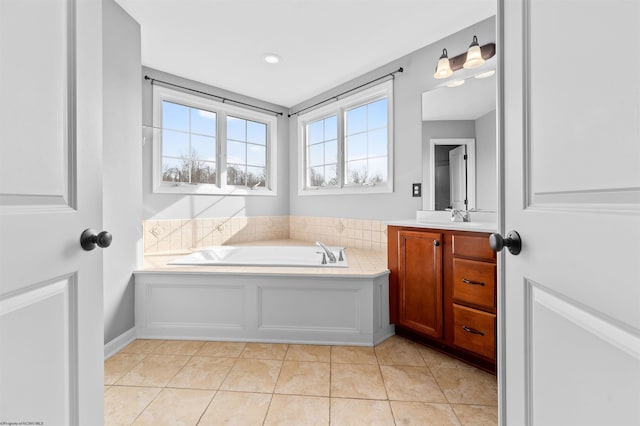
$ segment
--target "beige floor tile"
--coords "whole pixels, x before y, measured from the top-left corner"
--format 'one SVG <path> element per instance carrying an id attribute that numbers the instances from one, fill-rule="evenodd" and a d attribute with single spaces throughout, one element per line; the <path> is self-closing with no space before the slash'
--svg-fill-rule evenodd
<path id="1" fill-rule="evenodd" d="M 133 386 L 141 386 L 164 387 L 189 360 L 189 356 L 175 355 L 147 355 L 143 360 L 117 382 L 116 385 Z"/>
<path id="2" fill-rule="evenodd" d="M 225 357 L 230 358 L 239 357 L 246 345 L 246 343 L 236 342 L 205 342 L 204 344 L 196 354 L 196 355 L 200 356 L 204 356 Z"/>
<path id="3" fill-rule="evenodd" d="M 428 367 L 439 368 L 461 368 L 474 369 L 475 367 L 469 365 L 452 357 L 440 352 L 430 348 L 422 346 L 418 346 L 418 351 L 426 363 Z"/>
<path id="4" fill-rule="evenodd" d="M 399 366 L 380 366 L 389 400 L 447 403 L 447 400 L 427 367 Z"/>
<path id="5" fill-rule="evenodd" d="M 252 343 L 247 343 L 247 344 L 242 353 L 241 358 L 250 359 L 261 359 L 284 360 L 288 348 L 288 344 L 274 344 Z"/>
<path id="6" fill-rule="evenodd" d="M 498 426 L 498 406 L 467 405 L 457 404 L 452 404 L 452 408 L 463 426 Z"/>
<path id="7" fill-rule="evenodd" d="M 354 364 L 331 364 L 331 397 L 354 398 L 377 399 L 387 399 L 387 395 L 379 369 L 378 365 Z"/>
<path id="8" fill-rule="evenodd" d="M 329 425 L 329 414 L 330 402 L 329 398 L 308 396 L 288 395 L 282 395 L 274 394 L 266 418 L 264 425 L 295 426 L 306 425 L 304 426 L 325 425 Z"/>
<path id="9" fill-rule="evenodd" d="M 415 402 L 391 401 L 390 403 L 395 420 L 397 425 L 436 426 L 460 426 L 460 423 L 451 407 L 447 404 L 439 404 Z"/>
<path id="10" fill-rule="evenodd" d="M 166 341 L 156 348 L 153 353 L 155 354 L 178 355 L 194 355 L 203 346 L 205 342 L 201 341 L 175 340 Z"/>
<path id="11" fill-rule="evenodd" d="M 425 363 L 417 348 L 416 344 L 398 336 L 393 336 L 375 347 L 375 353 L 380 365 L 396 365 L 419 366 L 424 366 Z"/>
<path id="12" fill-rule="evenodd" d="M 122 353 L 142 353 L 147 354 L 152 352 L 159 346 L 164 342 L 164 340 L 144 339 L 137 339 L 132 342 L 120 351 Z"/>
<path id="13" fill-rule="evenodd" d="M 207 410 L 200 421 L 199 426 L 240 425 L 252 426 L 253 425 L 260 426 L 263 424 L 272 396 L 271 394 L 236 392 L 229 392 L 219 391 L 213 399 Z"/>
<path id="14" fill-rule="evenodd" d="M 290 361 L 284 361 L 275 389 L 275 393 L 286 394 L 316 396 L 329 396 L 330 388 L 330 363 Z"/>
<path id="15" fill-rule="evenodd" d="M 239 359 L 229 373 L 220 387 L 220 390 L 273 393 L 281 368 L 282 362 L 275 360 L 249 359 Z"/>
<path id="16" fill-rule="evenodd" d="M 430 368 L 431 371 L 450 404 L 451 403 L 473 404 L 480 405 L 497 405 L 497 386 L 496 377 L 490 374 L 477 369 L 451 368 Z"/>
<path id="17" fill-rule="evenodd" d="M 372 426 L 376 425 L 385 426 L 390 426 L 395 424 L 391 409 L 388 401 L 381 401 L 354 399 L 349 399 L 331 398 L 331 404 L 330 413 L 332 426 L 356 426 L 363 425 Z"/>
<path id="18" fill-rule="evenodd" d="M 187 363 L 173 378 L 169 383 L 168 387 L 200 389 L 218 389 L 221 384 L 237 360 L 233 358 L 203 357 L 193 356 Z"/>
<path id="19" fill-rule="evenodd" d="M 331 362 L 331 346 L 309 345 L 289 345 L 289 346 L 285 360 L 294 361 L 327 362 Z"/>
<path id="20" fill-rule="evenodd" d="M 106 426 L 115 425 L 130 425 L 139 415 L 153 400 L 160 392 L 161 388 L 133 387 L 114 386 L 105 393 L 104 402 L 104 422 Z"/>
<path id="21" fill-rule="evenodd" d="M 120 352 L 109 358 L 104 364 L 104 383 L 109 385 L 116 382 L 138 364 L 146 357 L 146 354 L 128 353 L 124 353 Z"/>
<path id="22" fill-rule="evenodd" d="M 349 346 L 331 346 L 331 362 L 334 363 L 367 364 L 377 364 L 377 359 L 373 348 L 369 347 Z"/>
<path id="23" fill-rule="evenodd" d="M 136 425 L 195 425 L 205 411 L 208 405 L 216 392 L 212 391 L 185 389 L 172 389 L 164 388 L 154 400 L 142 413 L 133 424 Z"/>

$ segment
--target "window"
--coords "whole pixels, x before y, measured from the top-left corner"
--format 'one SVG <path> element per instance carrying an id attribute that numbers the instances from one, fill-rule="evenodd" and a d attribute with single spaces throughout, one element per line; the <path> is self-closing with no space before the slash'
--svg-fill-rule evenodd
<path id="1" fill-rule="evenodd" d="M 393 192 L 392 171 L 392 80 L 384 83 L 303 115 L 299 119 L 299 134 L 301 142 L 299 169 L 301 177 L 299 187 L 299 195 L 386 192 Z"/>
<path id="2" fill-rule="evenodd" d="M 159 86 L 154 86 L 154 192 L 169 193 L 254 195 L 276 195 L 276 147 L 277 121 L 276 117 Z"/>

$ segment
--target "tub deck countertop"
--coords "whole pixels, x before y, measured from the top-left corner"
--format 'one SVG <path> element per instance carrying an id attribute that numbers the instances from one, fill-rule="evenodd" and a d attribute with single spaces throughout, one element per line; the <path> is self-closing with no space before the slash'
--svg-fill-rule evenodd
<path id="1" fill-rule="evenodd" d="M 234 266 L 168 265 L 167 263 L 179 257 L 189 254 L 190 251 L 145 255 L 143 269 L 135 270 L 134 274 L 161 273 L 200 274 L 205 273 L 220 274 L 255 275 L 278 275 L 325 276 L 329 275 L 337 277 L 375 277 L 388 274 L 387 261 L 387 252 L 368 251 L 351 248 L 346 248 L 345 253 L 349 266 L 345 268 L 319 267 L 246 266 Z M 237 246 L 314 246 L 309 241 L 287 240 L 268 240 L 252 242 L 232 244 Z"/>

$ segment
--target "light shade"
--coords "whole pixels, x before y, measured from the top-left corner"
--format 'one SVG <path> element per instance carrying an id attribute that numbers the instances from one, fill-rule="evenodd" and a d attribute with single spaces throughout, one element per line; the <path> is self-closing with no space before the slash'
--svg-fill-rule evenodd
<path id="1" fill-rule="evenodd" d="M 447 54 L 447 50 L 443 48 L 443 53 L 439 59 L 434 77 L 434 78 L 439 79 L 447 78 L 453 74 L 453 72 L 451 69 L 449 60 Z"/>
<path id="2" fill-rule="evenodd" d="M 466 69 L 475 68 L 483 65 L 485 61 L 482 57 L 481 50 L 476 36 L 474 36 L 471 44 L 468 49 L 467 54 L 466 60 L 462 66 Z"/>
<path id="3" fill-rule="evenodd" d="M 281 61 L 278 55 L 272 53 L 268 53 L 264 55 L 264 61 L 270 64 L 275 64 Z"/>

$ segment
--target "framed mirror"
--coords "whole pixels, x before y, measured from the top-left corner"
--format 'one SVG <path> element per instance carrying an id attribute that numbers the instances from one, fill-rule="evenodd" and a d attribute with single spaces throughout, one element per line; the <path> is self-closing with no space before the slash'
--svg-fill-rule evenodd
<path id="1" fill-rule="evenodd" d="M 423 210 L 443 210 L 447 208 L 493 211 L 497 211 L 496 126 L 496 74 L 486 75 L 491 66 L 478 69 L 475 74 L 467 73 L 452 77 L 441 86 L 422 93 L 422 153 L 423 179 L 422 186 L 426 190 L 423 199 Z M 463 84 L 454 85 L 458 81 Z"/>

